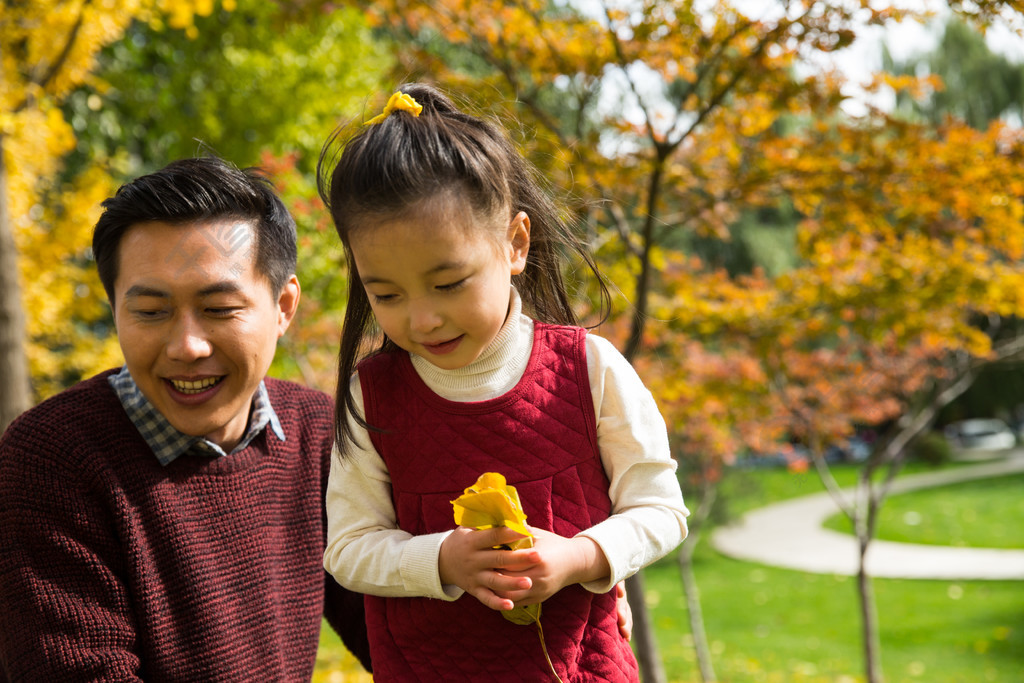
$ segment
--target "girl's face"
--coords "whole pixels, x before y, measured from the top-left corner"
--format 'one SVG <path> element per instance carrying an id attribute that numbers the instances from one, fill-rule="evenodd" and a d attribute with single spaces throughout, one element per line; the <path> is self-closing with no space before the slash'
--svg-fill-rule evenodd
<path id="1" fill-rule="evenodd" d="M 401 348 L 422 357 L 441 369 L 457 369 L 472 363 L 495 338 L 509 313 L 511 276 L 524 271 L 529 244 L 529 217 L 520 211 L 506 227 L 479 223 L 471 209 L 462 202 L 440 202 L 447 211 L 412 212 L 411 217 L 388 221 L 354 231 L 349 238 L 350 247 L 372 309 L 382 331 Z"/>

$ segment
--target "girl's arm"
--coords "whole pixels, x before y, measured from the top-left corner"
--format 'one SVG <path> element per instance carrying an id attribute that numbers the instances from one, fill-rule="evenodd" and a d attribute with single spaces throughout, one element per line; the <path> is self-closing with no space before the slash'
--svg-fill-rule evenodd
<path id="1" fill-rule="evenodd" d="M 451 601 L 461 596 L 462 590 L 452 585 L 442 586 L 438 570 L 438 556 L 441 545 L 450 532 L 414 536 L 398 528 L 392 501 L 390 477 L 382 459 L 373 447 L 367 431 L 353 424 L 358 446 L 350 448 L 344 459 L 334 454 L 325 497 L 328 523 L 324 567 L 342 586 L 358 592 L 387 597 L 431 597 Z M 354 377 L 352 389 L 362 414 L 362 395 L 358 377 Z"/>
<path id="2" fill-rule="evenodd" d="M 598 443 L 604 468 L 610 483 L 609 491 L 613 516 L 578 535 L 591 539 L 601 548 L 610 568 L 610 574 L 603 580 L 584 582 L 584 587 L 594 592 L 606 592 L 619 582 L 672 551 L 686 537 L 686 510 L 676 472 L 676 461 L 671 457 L 665 423 L 653 398 L 632 367 L 610 342 L 591 333 L 587 338 L 588 369 L 598 426 Z"/>
<path id="3" fill-rule="evenodd" d="M 612 516 L 571 539 L 535 528 L 537 558 L 533 564 L 520 568 L 511 574 L 531 578 L 529 589 L 512 591 L 503 595 L 519 604 L 531 604 L 542 601 L 565 586 L 577 583 L 595 593 L 608 592 L 618 583 L 671 551 L 686 537 L 686 510 L 676 475 L 676 462 L 671 458 L 665 424 L 650 393 L 625 358 L 606 340 L 588 334 L 587 341 L 588 370 L 597 419 L 598 444 L 604 468 L 609 479 Z"/>

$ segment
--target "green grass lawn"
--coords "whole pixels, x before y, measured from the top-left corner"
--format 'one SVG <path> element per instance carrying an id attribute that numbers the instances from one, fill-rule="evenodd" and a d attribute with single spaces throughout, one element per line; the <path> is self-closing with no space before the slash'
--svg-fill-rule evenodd
<path id="1" fill-rule="evenodd" d="M 324 620 L 321 629 L 321 637 L 312 683 L 370 683 L 373 679 L 362 667 L 358 660 L 348 652 L 337 635 Z"/>
<path id="2" fill-rule="evenodd" d="M 1024 473 L 1014 475 L 970 481 L 934 489 L 927 489 L 890 496 L 884 503 L 880 512 L 877 538 L 897 542 L 974 547 L 1009 548 L 1024 548 Z M 848 533 L 851 528 L 846 516 L 837 515 L 827 520 L 825 527 Z"/>
<path id="3" fill-rule="evenodd" d="M 696 553 L 695 567 L 716 674 L 723 683 L 855 683 L 863 681 L 860 624 L 855 579 L 848 577 L 803 573 L 737 561 L 721 556 L 703 540 Z M 907 581 L 874 580 L 882 644 L 882 663 L 887 683 L 959 683 L 1024 681 L 1024 582 Z M 699 682 L 679 573 L 674 555 L 645 570 L 648 601 L 669 680 L 673 683 Z M 779 499 L 822 492 L 816 473 L 790 473 L 779 470 L 733 471 L 723 485 L 722 494 L 734 516 Z M 346 666 L 336 639 L 326 626 L 316 681 L 360 681 L 334 667 Z M 987 490 L 995 511 L 1020 503 L 1019 486 Z M 838 468 L 835 472 L 841 486 L 851 485 L 857 477 L 854 468 Z M 1011 531 L 1021 528 L 1020 520 L 1004 522 Z M 928 469 L 912 464 L 907 472 Z"/>
<path id="4" fill-rule="evenodd" d="M 801 573 L 730 560 L 706 549 L 699 553 L 695 567 L 714 665 L 720 680 L 734 683 L 830 681 L 848 683 L 864 681 L 856 584 L 852 577 Z M 970 582 L 875 580 L 882 644 L 882 664 L 888 683 L 911 682 L 928 683 L 1024 680 L 1024 588 L 1020 582 Z M 668 677 L 674 683 L 699 681 L 677 565 L 664 561 L 646 570 L 648 597 Z"/>

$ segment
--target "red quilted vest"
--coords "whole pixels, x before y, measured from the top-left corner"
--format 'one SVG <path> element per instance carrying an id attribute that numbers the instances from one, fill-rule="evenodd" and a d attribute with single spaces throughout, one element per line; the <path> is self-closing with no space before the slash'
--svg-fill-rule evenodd
<path id="1" fill-rule="evenodd" d="M 453 529 L 452 501 L 484 471 L 500 472 L 517 488 L 530 524 L 569 537 L 609 517 L 608 481 L 597 450 L 596 425 L 585 357 L 585 329 L 536 324 L 533 351 L 523 378 L 513 390 L 493 400 L 466 403 L 444 400 L 422 383 L 405 352 L 381 354 L 362 362 L 359 371 L 368 423 L 385 431 L 370 434 L 390 473 L 398 526 L 415 535 Z M 375 681 L 552 681 L 535 626 L 514 625 L 466 593 L 454 603 L 425 598 L 365 598 Z M 628 644 L 618 633 L 614 593 L 594 594 L 577 585 L 566 588 L 544 602 L 541 620 L 548 652 L 563 682 L 638 680 L 637 665 Z"/>

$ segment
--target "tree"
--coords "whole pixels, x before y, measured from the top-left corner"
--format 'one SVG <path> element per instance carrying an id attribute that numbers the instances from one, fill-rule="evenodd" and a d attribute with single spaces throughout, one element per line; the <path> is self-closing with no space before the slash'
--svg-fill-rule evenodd
<path id="1" fill-rule="evenodd" d="M 121 176 L 131 177 L 158 168 L 171 159 L 189 157 L 208 149 L 242 167 L 256 165 L 267 152 L 275 156 L 295 156 L 302 171 L 311 173 L 322 143 L 342 118 L 357 110 L 366 94 L 379 87 L 379 76 L 390 63 L 382 48 L 373 42 L 361 13 L 351 10 L 333 12 L 328 19 L 291 1 L 235 0 L 230 11 L 223 8 L 195 21 L 194 34 L 136 20 L 122 38 L 97 54 L 97 66 L 88 82 L 70 94 L 63 108 L 78 140 L 84 143 L 67 161 L 72 175 L 82 166 L 110 160 Z"/>
<path id="2" fill-rule="evenodd" d="M 777 278 L 757 276 L 736 280 L 684 264 L 674 272 L 676 287 L 666 292 L 667 301 L 697 302 L 679 308 L 672 326 L 708 347 L 752 360 L 765 378 L 761 399 L 776 403 L 765 426 L 809 446 L 822 479 L 853 523 L 862 555 L 858 579 L 868 680 L 882 680 L 872 585 L 863 561 L 874 534 L 878 511 L 908 454 L 908 444 L 931 424 L 938 410 L 966 389 L 984 365 L 1021 356 L 1024 340 L 1014 319 L 1022 313 L 1016 292 L 1022 280 L 1018 265 L 1024 252 L 1024 177 L 1019 164 L 1024 151 L 1024 133 L 997 124 L 982 133 L 952 120 L 940 128 L 904 122 L 875 111 L 873 120 L 851 124 L 810 127 L 803 133 L 804 144 L 821 150 L 834 162 L 807 164 L 785 147 L 768 150 L 787 192 L 804 217 L 800 230 L 801 266 Z M 856 496 L 848 501 L 839 492 L 822 456 L 825 445 L 849 435 L 858 425 L 892 424 L 861 469 Z M 758 397 L 736 383 L 734 395 Z"/>
<path id="3" fill-rule="evenodd" d="M 288 177 L 294 165 L 310 174 L 320 145 L 341 117 L 347 116 L 367 90 L 376 88 L 377 71 L 367 65 L 387 66 L 387 58 L 375 49 L 359 12 L 338 12 L 328 21 L 312 21 L 297 4 L 244 1 L 211 7 L 184 26 L 181 19 L 156 13 L 126 25 L 123 37 L 94 52 L 95 66 L 62 99 L 52 115 L 63 121 L 62 143 L 34 190 L 30 214 L 19 231 L 20 267 L 26 275 L 21 299 L 28 316 L 28 360 L 36 397 L 43 398 L 83 378 L 121 362 L 108 306 L 89 253 L 91 230 L 99 214 L 100 204 L 121 182 L 164 165 L 169 159 L 216 151 L 242 167 L 266 161 Z M 306 338 L 306 350 L 320 358 L 324 350 L 310 346 L 316 340 L 324 349 L 335 343 L 337 334 L 323 329 L 345 302 L 333 286 L 306 287 L 302 319 L 293 325 L 288 344 Z M 298 221 L 313 254 L 303 252 L 299 273 L 317 271 L 320 283 L 328 270 L 343 282 L 339 255 L 330 269 L 322 262 L 332 253 L 313 220 Z M 282 357 L 275 371 L 298 372 L 298 366 L 318 367 L 311 359 L 286 363 Z M 295 195 L 293 209 L 308 206 L 313 194 Z M 309 326 L 320 325 L 320 337 L 304 334 L 303 323 Z M 323 322 L 312 318 L 313 310 L 332 312 Z M 302 374 L 319 382 L 325 373 Z"/>
<path id="4" fill-rule="evenodd" d="M 60 157 L 75 144 L 58 106 L 71 89 L 85 80 L 92 68 L 95 54 L 102 46 L 117 39 L 133 16 L 154 17 L 157 10 L 167 11 L 174 26 L 190 27 L 196 14 L 209 11 L 209 0 L 138 0 L 118 7 L 84 1 L 67 3 L 45 0 L 38 2 L 4 2 L 0 23 L 0 82 L 4 83 L 0 95 L 0 292 L 0 385 L 6 388 L 0 396 L 0 430 L 32 402 L 24 349 L 26 333 L 20 295 L 22 282 L 29 280 L 23 272 L 19 278 L 18 239 L 32 227 L 38 213 L 39 197 L 58 166 Z"/>
<path id="5" fill-rule="evenodd" d="M 636 365 L 655 367 L 665 382 L 654 382 L 661 401 L 672 404 L 685 386 L 693 394 L 680 404 L 707 420 L 707 437 L 738 430 L 748 446 L 773 437 L 799 438 L 796 416 L 821 416 L 827 394 L 812 369 L 827 361 L 852 377 L 833 410 L 849 410 L 865 377 L 879 377 L 871 419 L 891 418 L 911 401 L 901 383 L 912 378 L 923 389 L 947 367 L 944 353 L 987 354 L 986 336 L 962 322 L 931 328 L 920 345 L 884 335 L 882 323 L 922 331 L 921 314 L 887 303 L 905 288 L 886 278 L 886 304 L 867 318 L 880 326 L 847 347 L 826 315 L 857 315 L 859 309 L 827 306 L 810 295 L 818 293 L 828 301 L 854 287 L 829 274 L 834 250 L 843 249 L 847 279 L 866 269 L 852 255 L 888 214 L 928 234 L 911 220 L 932 221 L 949 205 L 969 213 L 982 210 L 975 198 L 922 183 L 905 193 L 880 183 L 927 177 L 933 152 L 954 161 L 961 129 L 942 131 L 942 145 L 922 128 L 903 129 L 897 121 L 875 113 L 853 122 L 840 110 L 842 79 L 826 71 L 800 77 L 793 69 L 808 53 L 834 51 L 853 43 L 860 26 L 913 17 L 910 12 L 858 2 L 780 2 L 760 19 L 751 17 L 723 2 L 702 13 L 694 2 L 586 3 L 587 15 L 573 5 L 542 2 L 416 2 L 393 0 L 366 10 L 382 29 L 397 40 L 402 78 L 434 77 L 507 121 L 519 120 L 522 145 L 559 188 L 573 192 L 609 274 L 632 303 L 627 318 L 610 327 Z M 761 272 L 734 278 L 691 260 L 670 258 L 690 236 L 725 238 L 743 210 L 775 209 L 790 201 L 799 213 L 798 247 L 805 266 L 770 279 Z M 743 382 L 761 389 L 735 397 L 751 417 L 732 415 L 716 390 L 722 379 L 708 372 L 706 385 L 686 381 L 690 366 L 672 362 L 681 350 L 696 351 L 726 359 L 750 358 Z M 642 601 L 636 603 L 638 650 L 646 681 L 660 678 Z M 955 12 L 977 22 L 991 22 L 1014 2 L 950 3 Z M 833 418 L 802 427 L 810 441 L 849 429 L 849 422 Z M 903 236 L 885 235 L 868 253 L 888 264 L 890 275 L 905 267 L 885 257 L 885 248 L 903 245 Z M 952 251 L 907 238 L 920 263 L 932 263 Z M 966 165 L 949 163 L 950 185 L 965 186 Z M 972 154 L 1013 142 L 970 139 Z M 879 79 L 873 87 L 909 87 L 912 79 Z M 737 345 L 733 329 L 748 330 L 749 341 Z M 765 429 L 754 429 L 758 412 L 768 411 Z M 835 230 L 824 234 L 821 214 L 827 214 Z M 680 457 L 697 452 L 683 440 Z M 876 677 L 873 653 L 868 653 L 868 669 Z M 692 322 L 672 326 L 651 320 Z M 881 207 L 872 191 L 887 198 Z M 798 399 L 811 411 L 793 407 Z"/>
<path id="6" fill-rule="evenodd" d="M 21 306 L 19 280 L 17 276 L 17 252 L 11 228 L 10 207 L 2 198 L 7 196 L 9 187 L 2 136 L 0 136 L 0 273 L 6 274 L 0 280 L 0 385 L 5 387 L 0 403 L 0 432 L 30 404 L 28 370 L 23 348 L 25 324 Z"/>
<path id="7" fill-rule="evenodd" d="M 912 56 L 904 61 L 896 61 L 886 48 L 883 52 L 883 66 L 886 71 L 897 74 L 932 77 L 925 93 L 915 97 L 915 93 L 904 91 L 897 100 L 898 109 L 921 116 L 934 125 L 940 125 L 947 115 L 959 118 L 978 130 L 985 130 L 993 120 L 1014 114 L 1019 123 L 1024 117 L 1024 64 L 1013 63 L 1005 57 L 993 52 L 987 45 L 984 35 L 965 22 L 949 20 L 937 47 L 928 54 Z"/>

